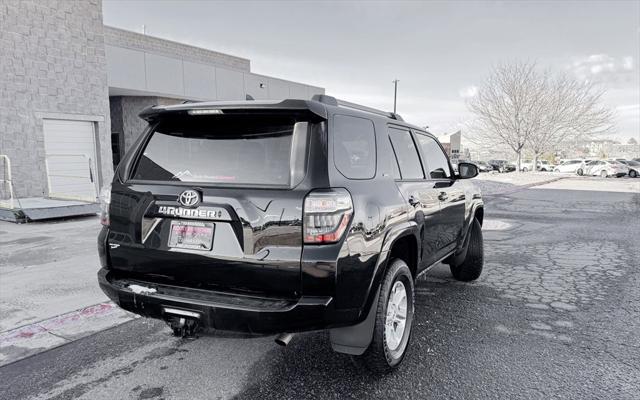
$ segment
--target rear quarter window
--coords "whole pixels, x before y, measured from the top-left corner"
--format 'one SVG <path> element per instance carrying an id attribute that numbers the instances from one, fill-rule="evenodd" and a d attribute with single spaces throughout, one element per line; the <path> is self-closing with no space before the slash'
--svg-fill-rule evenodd
<path id="1" fill-rule="evenodd" d="M 343 115 L 335 115 L 333 122 L 333 153 L 334 163 L 339 172 L 348 179 L 370 179 L 375 176 L 376 168 L 376 147 L 374 126 L 372 121 L 364 118 L 355 117 Z"/>

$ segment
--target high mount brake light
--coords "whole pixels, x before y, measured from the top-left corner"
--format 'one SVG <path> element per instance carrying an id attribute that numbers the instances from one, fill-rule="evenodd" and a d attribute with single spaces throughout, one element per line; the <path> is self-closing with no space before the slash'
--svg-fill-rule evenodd
<path id="1" fill-rule="evenodd" d="M 109 215 L 109 209 L 111 197 L 111 185 L 107 185 L 101 190 L 100 195 L 100 223 L 105 226 L 109 226 L 110 222 Z"/>
<path id="2" fill-rule="evenodd" d="M 190 115 L 216 115 L 223 114 L 223 111 L 219 109 L 193 109 L 188 111 L 189 116 Z"/>
<path id="3" fill-rule="evenodd" d="M 304 201 L 303 227 L 304 243 L 309 244 L 325 244 L 338 242 L 344 234 L 352 216 L 353 212 L 353 208 L 351 196 L 345 189 L 331 189 L 324 191 L 315 191 L 308 194 Z"/>

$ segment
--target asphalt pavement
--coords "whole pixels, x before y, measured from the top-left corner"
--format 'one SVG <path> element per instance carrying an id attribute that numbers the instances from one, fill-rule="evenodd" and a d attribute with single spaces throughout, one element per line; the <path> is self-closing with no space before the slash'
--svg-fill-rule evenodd
<path id="1" fill-rule="evenodd" d="M 348 356 L 332 353 L 325 332 L 298 334 L 286 349 L 273 344 L 273 337 L 246 338 L 224 333 L 192 340 L 173 338 L 164 323 L 140 318 L 0 368 L 0 399 L 46 398 L 61 399 L 238 399 L 413 398 L 480 399 L 640 399 L 640 261 L 640 193 L 636 190 L 605 191 L 604 184 L 619 185 L 623 181 L 594 180 L 592 185 L 570 178 L 533 188 L 507 188 L 485 197 L 485 271 L 479 280 L 470 284 L 453 281 L 446 266 L 438 266 L 416 284 L 416 317 L 410 350 L 399 371 L 378 379 L 357 368 Z"/>

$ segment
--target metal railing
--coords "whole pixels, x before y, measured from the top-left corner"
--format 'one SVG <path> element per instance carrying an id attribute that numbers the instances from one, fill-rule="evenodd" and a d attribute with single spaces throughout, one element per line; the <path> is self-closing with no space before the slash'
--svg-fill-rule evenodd
<path id="1" fill-rule="evenodd" d="M 0 178 L 0 208 L 14 209 L 16 203 L 12 180 L 11 169 L 11 163 L 9 157 L 6 155 L 0 154 L 0 159 L 2 162 L 0 165 L 2 168 L 2 174 Z"/>

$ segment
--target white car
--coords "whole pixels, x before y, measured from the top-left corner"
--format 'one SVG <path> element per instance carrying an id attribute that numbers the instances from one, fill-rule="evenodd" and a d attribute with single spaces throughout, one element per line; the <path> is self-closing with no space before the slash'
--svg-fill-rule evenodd
<path id="1" fill-rule="evenodd" d="M 566 160 L 554 168 L 554 172 L 572 173 L 576 172 L 578 168 L 580 168 L 584 161 L 579 159 L 575 159 L 571 160 Z"/>
<path id="2" fill-rule="evenodd" d="M 538 171 L 542 171 L 544 172 L 549 171 L 553 171 L 554 166 L 549 163 L 548 161 L 544 160 L 538 160 L 537 163 L 538 168 L 537 169 Z M 531 160 L 525 160 L 525 161 L 521 163 L 521 169 L 523 172 L 532 171 L 533 169 L 533 161 Z"/>
<path id="3" fill-rule="evenodd" d="M 578 175 L 597 176 L 606 177 L 613 176 L 620 177 L 629 174 L 629 168 L 625 165 L 617 161 L 609 160 L 594 160 L 584 164 L 576 171 Z"/>

